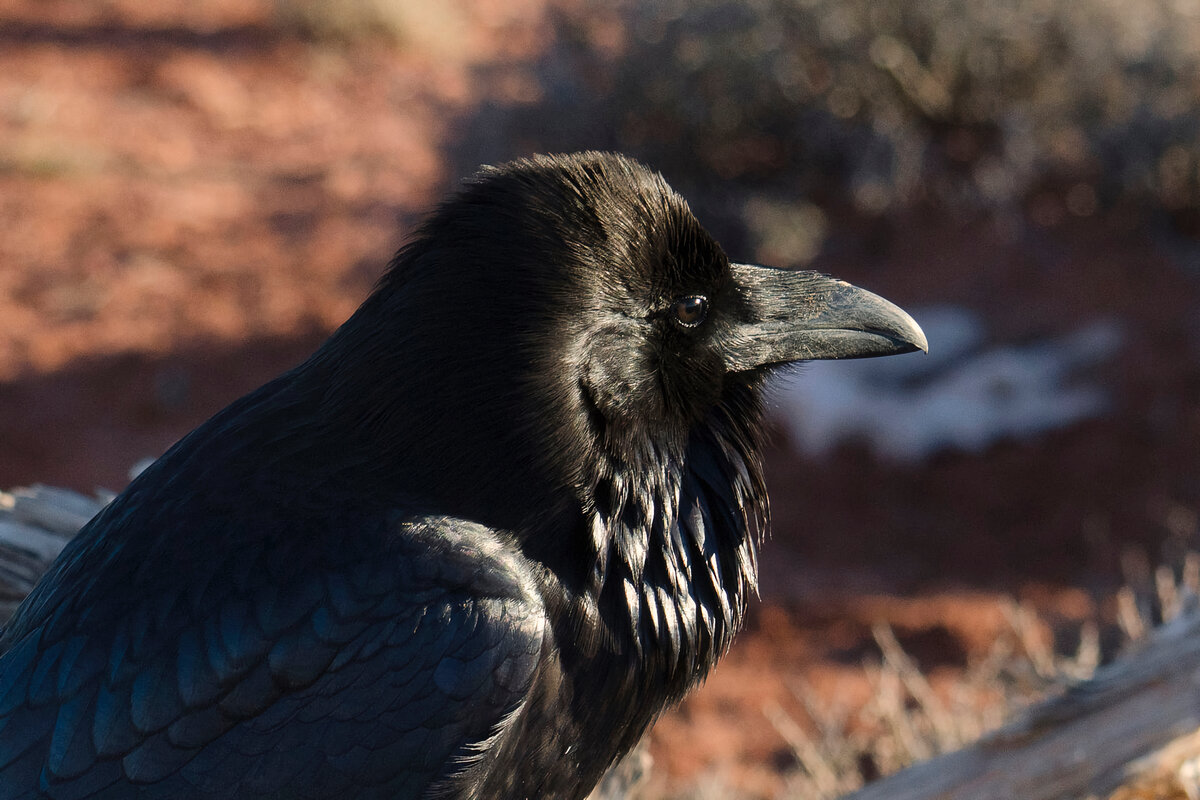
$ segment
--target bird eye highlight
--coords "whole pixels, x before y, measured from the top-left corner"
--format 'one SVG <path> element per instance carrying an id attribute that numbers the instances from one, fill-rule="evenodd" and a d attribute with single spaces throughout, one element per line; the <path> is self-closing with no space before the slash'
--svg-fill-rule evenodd
<path id="1" fill-rule="evenodd" d="M 701 296 L 688 296 L 676 300 L 673 307 L 673 313 L 678 322 L 686 327 L 693 328 L 703 323 L 707 315 L 708 307 L 708 302 L 706 298 Z"/>

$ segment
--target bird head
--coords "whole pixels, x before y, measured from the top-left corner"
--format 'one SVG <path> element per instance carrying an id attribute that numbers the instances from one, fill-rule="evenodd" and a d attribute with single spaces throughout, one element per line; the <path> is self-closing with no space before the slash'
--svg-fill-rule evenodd
<path id="1" fill-rule="evenodd" d="M 757 476 L 758 388 L 765 373 L 800 360 L 878 356 L 927 348 L 924 335 L 909 315 L 877 295 L 821 274 L 733 263 L 660 175 L 623 156 L 594 152 L 563 156 L 540 156 L 482 170 L 430 216 L 411 243 L 401 250 L 374 294 L 326 348 L 342 377 L 334 379 L 336 404 L 360 416 L 359 430 L 392 455 L 379 461 L 400 474 L 405 491 L 444 512 L 470 514 L 495 527 L 521 531 L 606 502 L 598 494 L 636 495 L 637 487 L 610 485 L 632 473 L 681 471 L 693 442 L 721 424 Z"/>

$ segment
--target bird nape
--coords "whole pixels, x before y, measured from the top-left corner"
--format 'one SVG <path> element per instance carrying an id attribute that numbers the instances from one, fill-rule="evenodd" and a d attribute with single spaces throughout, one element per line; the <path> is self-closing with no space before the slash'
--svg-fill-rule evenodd
<path id="1" fill-rule="evenodd" d="M 659 175 L 618 154 L 585 153 L 527 159 L 483 170 L 431 214 L 359 310 L 306 362 L 232 404 L 173 446 L 81 531 L 2 631 L 0 650 L 0 798 L 582 798 L 660 713 L 704 677 L 729 645 L 756 584 L 756 541 L 767 521 L 761 462 L 761 385 L 773 368 L 796 360 L 877 356 L 927 348 L 922 331 L 905 312 L 869 292 L 819 274 L 732 263 Z"/>

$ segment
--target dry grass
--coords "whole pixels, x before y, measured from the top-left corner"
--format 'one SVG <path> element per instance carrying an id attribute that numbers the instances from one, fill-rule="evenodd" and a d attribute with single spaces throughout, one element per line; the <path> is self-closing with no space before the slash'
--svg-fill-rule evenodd
<path id="1" fill-rule="evenodd" d="M 1084 625 L 1077 652 L 1068 656 L 1054 652 L 1046 628 L 1032 609 L 1011 603 L 1005 610 L 1011 628 L 996 640 L 988 656 L 971 664 L 960 677 L 934 684 L 902 647 L 887 625 L 877 625 L 872 632 L 880 653 L 880 662 L 864 665 L 873 688 L 871 702 L 857 710 L 848 709 L 798 683 L 794 690 L 812 723 L 804 726 L 777 708 L 766 711 L 769 719 L 793 749 L 800 768 L 789 780 L 788 797 L 830 800 L 862 787 L 867 781 L 964 746 L 995 729 L 1021 709 L 1075 681 L 1090 678 L 1101 659 L 1096 625 Z"/>
<path id="2" fill-rule="evenodd" d="M 343 0 L 334 4 L 317 0 L 275 0 L 275 18 L 284 27 L 296 30 L 313 39 L 349 43 L 366 38 L 377 38 L 390 41 L 402 47 L 416 42 L 423 49 L 434 54 L 459 52 L 466 35 L 468 22 L 465 9 L 458 0 Z"/>
<path id="3" fill-rule="evenodd" d="M 875 777 L 890 774 L 912 764 L 967 745 L 1000 726 L 1030 704 L 1092 677 L 1102 661 L 1097 623 L 1087 622 L 1081 628 L 1076 652 L 1069 654 L 1055 652 L 1043 624 L 1032 609 L 1013 603 L 1005 609 L 1011 630 L 999 637 L 986 657 L 970 665 L 961 677 L 936 689 L 886 626 L 877 626 L 873 633 L 882 657 L 879 663 L 866 666 L 874 688 L 872 701 L 854 713 L 800 685 L 795 690 L 813 724 L 801 725 L 778 708 L 768 709 L 768 717 L 793 749 L 801 769 L 790 779 L 787 797 L 830 800 L 857 789 Z M 1116 595 L 1117 619 L 1127 647 L 1143 640 L 1159 624 L 1170 624 L 1186 613 L 1195 613 L 1200 595 L 1200 553 L 1188 552 L 1177 570 L 1164 565 L 1154 569 L 1152 587 L 1125 585 Z M 1196 800 L 1200 795 L 1200 762 L 1190 758 L 1181 761 L 1161 752 L 1145 765 L 1131 770 L 1131 780 L 1106 800 Z M 1200 741 L 1178 742 L 1179 757 L 1197 752 Z"/>

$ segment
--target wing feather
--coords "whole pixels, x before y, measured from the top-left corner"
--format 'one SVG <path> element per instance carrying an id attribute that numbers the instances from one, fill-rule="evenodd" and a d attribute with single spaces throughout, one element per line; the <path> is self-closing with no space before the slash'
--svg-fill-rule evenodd
<path id="1" fill-rule="evenodd" d="M 52 589 L 39 592 L 38 607 L 20 619 L 0 666 L 0 800 L 125 797 L 137 786 L 140 798 L 186 798 L 256 794 L 335 799 L 365 789 L 403 797 L 431 784 L 449 785 L 482 743 L 495 738 L 521 705 L 535 676 L 546 619 L 527 569 L 491 530 L 458 519 L 391 515 L 347 531 L 338 542 L 322 544 L 318 531 L 288 531 L 292 541 L 317 542 L 307 550 L 294 545 L 289 558 L 272 553 L 269 569 L 231 574 L 185 574 L 163 579 L 94 548 L 79 550 L 93 574 L 75 585 L 96 596 L 55 598 Z M 76 610 L 135 574 L 143 583 L 128 609 L 79 615 Z M 56 570 L 63 594 L 70 594 L 70 566 Z M 240 560 L 268 561 L 251 547 Z M 206 563 L 218 569 L 232 561 L 215 557 Z"/>

